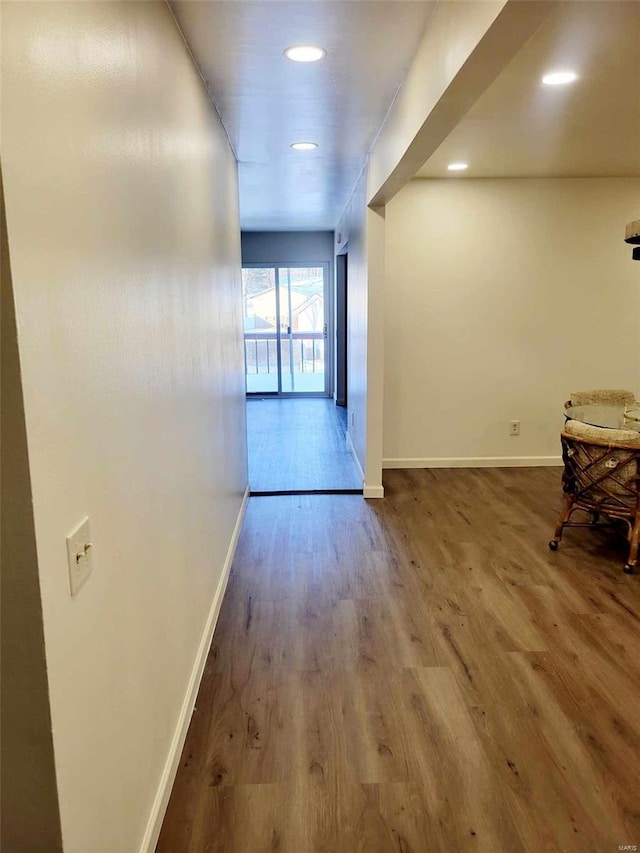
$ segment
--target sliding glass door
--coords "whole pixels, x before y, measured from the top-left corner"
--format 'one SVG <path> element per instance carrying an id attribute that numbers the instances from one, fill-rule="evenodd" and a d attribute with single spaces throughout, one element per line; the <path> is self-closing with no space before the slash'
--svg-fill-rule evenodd
<path id="1" fill-rule="evenodd" d="M 318 264 L 311 266 L 248 266 L 243 269 L 243 299 L 245 362 L 247 393 L 290 395 L 310 394 L 323 395 L 330 393 L 330 374 L 327 349 L 328 303 L 327 296 L 328 264 Z"/>

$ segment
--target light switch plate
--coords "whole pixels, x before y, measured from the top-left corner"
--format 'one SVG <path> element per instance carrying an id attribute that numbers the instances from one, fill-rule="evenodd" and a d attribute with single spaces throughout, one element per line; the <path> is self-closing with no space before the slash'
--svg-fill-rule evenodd
<path id="1" fill-rule="evenodd" d="M 93 547 L 90 532 L 89 518 L 87 517 L 66 537 L 71 598 L 75 596 L 92 571 L 92 553 Z"/>

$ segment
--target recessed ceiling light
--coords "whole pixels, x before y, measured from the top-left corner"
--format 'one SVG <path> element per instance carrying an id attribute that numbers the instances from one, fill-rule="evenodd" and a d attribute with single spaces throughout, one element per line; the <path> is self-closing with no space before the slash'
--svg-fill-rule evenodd
<path id="1" fill-rule="evenodd" d="M 287 48 L 284 52 L 284 56 L 289 59 L 296 62 L 315 62 L 323 59 L 326 55 L 326 51 L 321 47 L 309 45 L 299 45 Z"/>
<path id="2" fill-rule="evenodd" d="M 462 171 L 468 169 L 468 164 L 461 162 L 450 163 L 447 167 L 449 171 Z"/>
<path id="3" fill-rule="evenodd" d="M 311 142 L 298 142 L 291 144 L 291 148 L 295 150 L 308 151 L 316 149 L 319 146 L 315 143 Z"/>
<path id="4" fill-rule="evenodd" d="M 575 81 L 578 76 L 575 72 L 566 70 L 558 71 L 548 73 L 542 77 L 542 83 L 549 86 L 560 85 L 565 85 Z"/>

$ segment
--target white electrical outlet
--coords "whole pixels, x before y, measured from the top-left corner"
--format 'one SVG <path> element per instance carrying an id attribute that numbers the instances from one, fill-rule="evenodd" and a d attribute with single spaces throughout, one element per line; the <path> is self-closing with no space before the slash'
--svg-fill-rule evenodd
<path id="1" fill-rule="evenodd" d="M 89 518 L 87 516 L 66 538 L 71 597 L 74 597 L 87 579 L 92 570 L 92 553 L 93 547 L 90 532 Z"/>
<path id="2" fill-rule="evenodd" d="M 514 420 L 510 422 L 510 435 L 514 436 L 518 436 L 520 433 L 520 420 Z"/>

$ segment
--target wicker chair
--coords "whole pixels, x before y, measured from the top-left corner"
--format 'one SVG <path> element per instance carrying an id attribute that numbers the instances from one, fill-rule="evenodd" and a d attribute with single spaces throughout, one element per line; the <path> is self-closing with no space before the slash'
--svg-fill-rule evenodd
<path id="1" fill-rule="evenodd" d="M 630 430 L 606 429 L 592 426 L 570 419 L 561 435 L 564 465 L 563 488 L 565 495 L 565 505 L 558 518 L 553 539 L 549 543 L 549 549 L 556 551 L 565 527 L 582 527 L 609 526 L 599 523 L 601 515 L 610 521 L 616 520 L 627 522 L 630 547 L 628 560 L 624 568 L 625 573 L 632 573 L 637 565 L 640 536 L 640 433 Z M 578 510 L 589 513 L 593 519 L 588 523 L 571 521 L 573 514 Z"/>
<path id="2" fill-rule="evenodd" d="M 571 398 L 564 403 L 566 409 L 572 406 L 579 406 L 593 404 L 598 404 L 607 405 L 633 403 L 635 399 L 634 392 L 622 389 L 595 389 L 597 390 L 576 391 L 571 393 Z"/>

